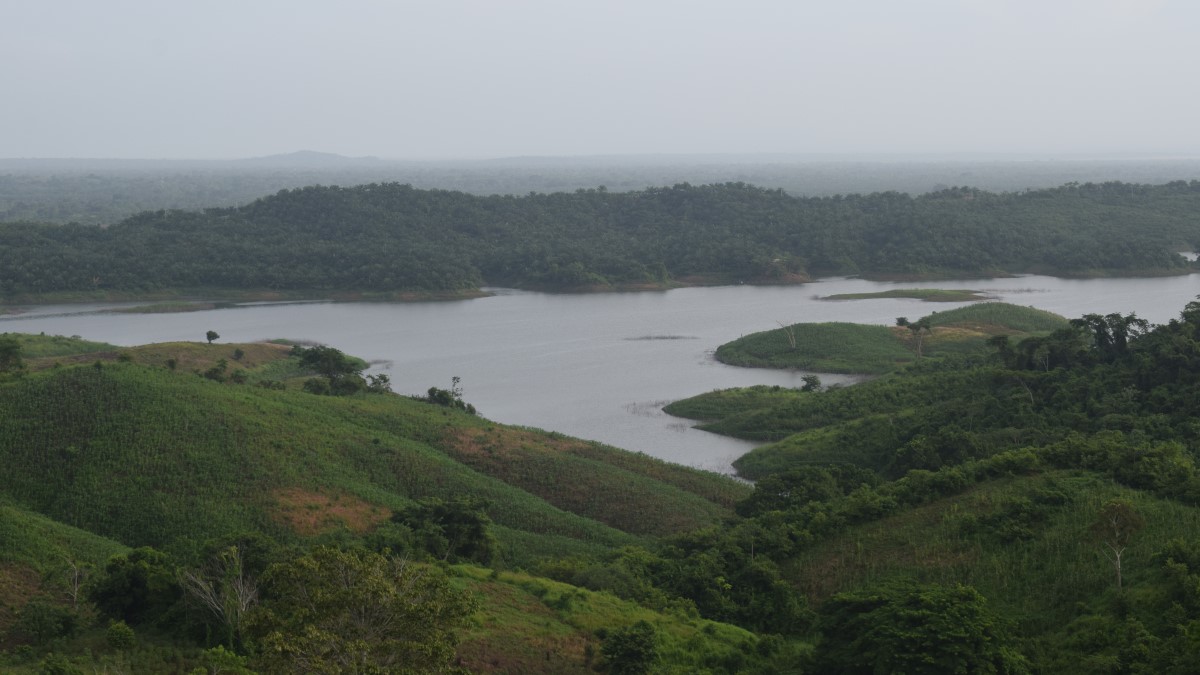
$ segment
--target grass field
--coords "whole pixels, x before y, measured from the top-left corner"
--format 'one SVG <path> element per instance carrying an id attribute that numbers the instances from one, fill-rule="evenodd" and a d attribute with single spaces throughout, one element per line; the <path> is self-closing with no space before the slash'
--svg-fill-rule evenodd
<path id="1" fill-rule="evenodd" d="M 863 374 L 880 374 L 893 371 L 918 359 L 918 335 L 903 327 L 832 322 L 828 323 L 801 323 L 748 335 L 718 347 L 715 355 L 720 362 L 740 366 L 793 369 L 817 372 Z M 996 335 L 1024 336 L 1045 333 L 1068 324 L 1062 317 L 1042 310 L 997 302 L 985 302 L 927 315 L 932 331 L 919 334 L 921 357 L 933 357 L 982 350 L 989 337 Z"/>

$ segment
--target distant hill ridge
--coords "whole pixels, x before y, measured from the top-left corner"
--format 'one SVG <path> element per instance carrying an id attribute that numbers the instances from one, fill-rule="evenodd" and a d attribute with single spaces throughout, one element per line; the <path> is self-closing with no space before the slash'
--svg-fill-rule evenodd
<path id="1" fill-rule="evenodd" d="M 285 190 L 242 207 L 191 212 L 144 212 L 105 229 L 14 224 L 0 225 L 0 301 L 24 294 L 56 292 L 131 292 L 185 288 L 381 292 L 474 290 L 485 284 L 564 290 L 670 286 L 699 283 L 792 283 L 820 275 L 857 275 L 898 278 L 1035 273 L 1078 275 L 1185 273 L 1198 268 L 1177 253 L 1200 247 L 1200 182 L 1177 182 L 1156 186 L 1115 183 L 1072 185 L 1047 190 L 999 194 L 957 187 L 917 197 L 893 192 L 805 199 L 743 183 L 676 186 L 618 193 L 597 189 L 522 196 L 483 196 L 390 183 Z"/>

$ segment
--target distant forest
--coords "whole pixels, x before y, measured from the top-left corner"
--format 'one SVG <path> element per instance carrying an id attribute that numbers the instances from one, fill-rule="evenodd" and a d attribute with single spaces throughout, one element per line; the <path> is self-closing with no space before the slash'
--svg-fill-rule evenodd
<path id="1" fill-rule="evenodd" d="M 241 207 L 144 212 L 107 227 L 21 223 L 0 224 L 0 293 L 7 299 L 27 294 L 86 291 L 149 292 L 168 289 L 267 289 L 313 291 L 438 291 L 470 289 L 487 284 L 553 289 L 682 283 L 789 282 L 816 275 L 849 274 L 889 276 L 989 275 L 1028 272 L 1068 275 L 1172 273 L 1196 268 L 1177 253 L 1200 245 L 1200 181 L 1178 181 L 1156 186 L 1113 182 L 1004 193 L 954 187 L 918 196 L 895 192 L 805 198 L 742 183 L 695 186 L 687 184 L 627 192 L 594 189 L 546 194 L 478 196 L 454 191 L 421 189 L 397 183 L 284 190 Z"/>
<path id="2" fill-rule="evenodd" d="M 567 192 L 604 186 L 611 192 L 628 192 L 683 183 L 708 184 L 739 182 L 780 189 L 796 197 L 822 197 L 842 194 L 896 191 L 916 195 L 960 185 L 996 192 L 1013 192 L 1054 187 L 1062 184 L 1115 181 L 1151 185 L 1200 178 L 1200 159 L 972 159 L 868 158 L 856 159 L 782 155 L 628 156 L 566 158 L 518 158 L 472 161 L 394 161 L 301 152 L 278 156 L 234 161 L 0 159 L 0 222 L 27 221 L 109 225 L 143 211 L 237 206 L 280 190 L 316 185 L 356 185 L 372 183 L 406 183 L 418 188 L 455 190 L 480 195 Z"/>

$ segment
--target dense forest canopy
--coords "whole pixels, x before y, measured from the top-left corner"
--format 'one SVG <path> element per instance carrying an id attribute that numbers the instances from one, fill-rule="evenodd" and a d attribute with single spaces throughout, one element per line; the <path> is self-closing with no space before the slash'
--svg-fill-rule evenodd
<path id="1" fill-rule="evenodd" d="M 108 227 L 14 223 L 0 225 L 0 297 L 68 291 L 135 292 L 189 288 L 324 291 L 438 291 L 477 288 L 484 283 L 562 289 L 679 282 L 784 282 L 831 274 L 918 275 L 985 275 L 1036 272 L 1067 275 L 1182 272 L 1193 266 L 1177 253 L 1200 245 L 1200 181 L 1155 186 L 1112 183 L 1077 185 L 1016 193 L 993 193 L 957 187 L 916 197 L 895 192 L 802 198 L 741 183 L 695 186 L 687 184 L 622 193 L 599 189 L 522 196 L 481 196 L 395 184 L 289 189 L 241 207 L 145 212 Z"/>

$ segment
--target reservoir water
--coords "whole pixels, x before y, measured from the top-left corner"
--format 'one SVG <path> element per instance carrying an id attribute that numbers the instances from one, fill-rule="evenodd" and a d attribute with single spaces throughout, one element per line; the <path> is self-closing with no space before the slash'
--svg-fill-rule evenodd
<path id="1" fill-rule="evenodd" d="M 449 388 L 452 376 L 460 377 L 465 399 L 497 422 L 544 428 L 715 471 L 731 472 L 730 462 L 755 445 L 693 429 L 692 423 L 661 413 L 664 403 L 715 389 L 760 384 L 799 387 L 804 373 L 737 368 L 717 363 L 710 354 L 718 345 L 748 333 L 778 328 L 779 323 L 842 321 L 890 325 L 900 316 L 915 318 L 964 303 L 928 303 L 903 299 L 828 301 L 821 296 L 920 287 L 977 289 L 1003 301 L 1045 309 L 1072 318 L 1088 313 L 1134 312 L 1155 324 L 1169 321 L 1200 293 L 1200 275 L 1176 277 L 1072 280 L 1035 276 L 985 280 L 894 283 L 835 278 L 800 286 L 765 287 L 749 286 L 690 288 L 653 292 L 568 295 L 493 289 L 493 296 L 468 300 L 419 303 L 310 303 L 258 304 L 178 314 L 119 314 L 103 311 L 120 303 L 28 307 L 20 314 L 0 317 L 0 331 L 73 335 L 124 346 L 167 341 L 202 341 L 207 330 L 218 331 L 221 342 L 245 342 L 281 338 L 321 342 L 373 362 L 372 371 L 388 373 L 397 393 L 422 394 L 431 386 Z M 823 383 L 853 382 L 851 377 L 821 374 Z"/>

